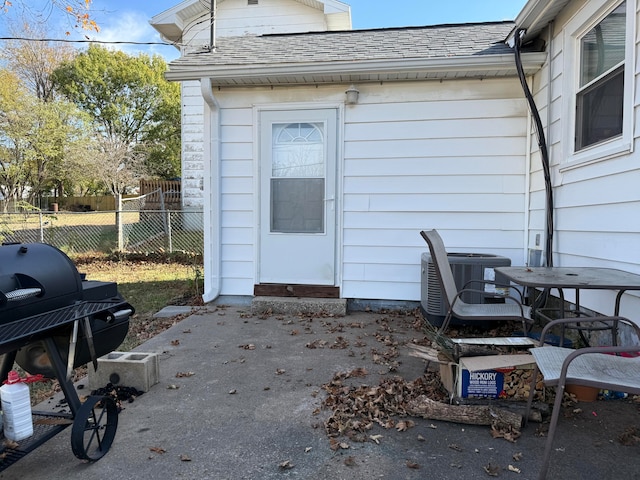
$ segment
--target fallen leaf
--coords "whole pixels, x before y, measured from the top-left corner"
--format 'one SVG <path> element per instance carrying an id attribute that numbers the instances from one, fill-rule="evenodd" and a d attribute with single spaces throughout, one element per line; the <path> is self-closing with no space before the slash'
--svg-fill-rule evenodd
<path id="1" fill-rule="evenodd" d="M 382 437 L 383 439 L 383 435 L 377 434 L 375 435 L 370 435 L 369 438 L 375 442 L 377 444 L 381 443 L 379 441 Z"/>
<path id="2" fill-rule="evenodd" d="M 420 467 L 420 465 L 418 463 L 410 461 L 407 461 L 406 464 L 408 468 L 415 469 L 419 469 Z"/>
<path id="3" fill-rule="evenodd" d="M 237 390 L 235 389 L 233 389 L 229 391 L 229 394 L 236 394 L 237 392 Z"/>
<path id="4" fill-rule="evenodd" d="M 347 456 L 349 457 L 345 458 L 344 463 L 346 466 L 355 466 L 356 464 L 355 458 L 352 456 Z"/>
<path id="5" fill-rule="evenodd" d="M 462 446 L 461 448 L 458 444 L 452 443 L 454 444 L 449 444 L 448 447 L 449 448 L 453 450 L 461 452 L 462 450 Z"/>
<path id="6" fill-rule="evenodd" d="M 523 457 L 523 454 L 520 452 L 518 452 L 513 455 L 513 459 L 516 461 L 520 461 Z"/>
<path id="7" fill-rule="evenodd" d="M 500 467 L 498 465 L 492 464 L 491 463 L 483 467 L 486 473 L 490 476 L 498 476 L 500 471 Z"/>
<path id="8" fill-rule="evenodd" d="M 179 372 L 177 373 L 176 374 L 176 378 L 181 378 L 190 377 L 195 375 L 195 372 Z"/>
<path id="9" fill-rule="evenodd" d="M 403 432 L 407 430 L 408 428 L 408 427 L 405 421 L 401 421 L 397 423 L 395 427 L 399 432 Z"/>
<path id="10" fill-rule="evenodd" d="M 281 375 L 287 372 L 286 371 L 285 369 L 277 369 L 275 373 L 277 374 L 275 375 Z"/>
<path id="11" fill-rule="evenodd" d="M 284 461 L 279 464 L 279 468 L 284 470 L 293 468 L 294 467 L 294 463 L 293 465 L 290 460 L 285 460 L 287 461 Z"/>
<path id="12" fill-rule="evenodd" d="M 415 422 L 411 420 L 403 420 L 399 422 L 398 422 L 395 427 L 398 431 L 403 432 L 415 426 Z"/>
<path id="13" fill-rule="evenodd" d="M 519 473 L 521 473 L 521 470 L 518 468 L 512 465 L 508 465 L 508 470 L 512 472 Z"/>
<path id="14" fill-rule="evenodd" d="M 433 424 L 431 424 L 430 423 L 429 428 L 433 429 L 437 429 L 437 426 Z"/>
<path id="15" fill-rule="evenodd" d="M 305 453 L 307 453 L 311 451 L 312 449 L 312 447 L 306 447 L 305 449 Z"/>
<path id="16" fill-rule="evenodd" d="M 417 437 L 417 440 L 423 442 L 426 440 L 423 436 L 419 434 Z"/>
<path id="17" fill-rule="evenodd" d="M 171 345 L 174 346 L 178 346 L 180 344 L 180 340 L 176 339 L 176 340 L 171 341 Z"/>
<path id="18" fill-rule="evenodd" d="M 179 389 L 179 386 L 178 386 L 174 384 L 171 384 L 167 386 L 167 389 Z"/>
<path id="19" fill-rule="evenodd" d="M 186 462 L 192 461 L 191 460 L 191 458 L 189 456 L 182 454 L 179 457 L 181 461 Z"/>
<path id="20" fill-rule="evenodd" d="M 155 453 L 162 454 L 166 453 L 166 451 L 164 448 L 160 447 L 150 447 L 149 450 Z"/>
<path id="21" fill-rule="evenodd" d="M 341 449 L 348 449 L 350 448 L 349 444 L 345 443 L 346 442 L 342 442 L 338 444 Z"/>
<path id="22" fill-rule="evenodd" d="M 183 330 L 182 333 L 189 334 L 187 333 L 191 333 L 191 329 L 185 329 L 187 330 Z"/>
<path id="23" fill-rule="evenodd" d="M 19 447 L 19 445 L 17 442 L 6 439 L 3 442 L 3 444 L 6 448 L 15 449 Z"/>
<path id="24" fill-rule="evenodd" d="M 72 419 L 62 418 L 43 418 L 39 419 L 33 421 L 34 425 L 69 425 L 73 424 L 73 420 Z"/>
<path id="25" fill-rule="evenodd" d="M 240 348 L 247 350 L 255 350 L 255 348 L 256 348 L 254 344 L 245 344 L 243 345 L 239 345 L 239 349 Z"/>
<path id="26" fill-rule="evenodd" d="M 631 427 L 627 429 L 622 433 L 618 436 L 618 440 L 622 445 L 629 446 L 634 445 L 640 443 L 640 433 L 635 427 Z"/>
<path id="27" fill-rule="evenodd" d="M 359 367 L 351 371 L 347 374 L 347 378 L 350 377 L 363 377 L 368 375 L 368 370 L 367 372 L 366 368 Z"/>

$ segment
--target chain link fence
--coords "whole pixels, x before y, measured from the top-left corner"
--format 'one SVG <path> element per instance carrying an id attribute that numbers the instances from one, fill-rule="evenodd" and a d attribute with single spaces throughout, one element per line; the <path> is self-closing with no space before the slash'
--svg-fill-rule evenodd
<path id="1" fill-rule="evenodd" d="M 203 255 L 203 211 L 167 210 L 146 210 L 134 209 L 142 204 L 128 201 L 119 212 L 44 212 L 0 213 L 0 240 L 5 243 L 13 242 L 30 243 L 47 243 L 55 246 L 68 253 L 81 253 L 122 251 L 132 253 L 166 253 L 181 252 L 199 255 Z"/>

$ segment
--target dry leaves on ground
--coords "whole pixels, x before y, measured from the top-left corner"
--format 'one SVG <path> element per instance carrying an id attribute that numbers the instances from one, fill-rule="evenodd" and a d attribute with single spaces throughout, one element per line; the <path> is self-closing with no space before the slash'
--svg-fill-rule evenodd
<path id="1" fill-rule="evenodd" d="M 366 433 L 376 424 L 380 425 L 385 428 L 396 428 L 400 431 L 405 431 L 415 424 L 410 420 L 395 421 L 394 416 L 403 417 L 407 416 L 406 408 L 409 402 L 421 395 L 427 395 L 431 398 L 442 400 L 446 399 L 446 394 L 440 382 L 433 377 L 437 374 L 429 372 L 414 381 L 407 381 L 401 377 L 383 378 L 377 386 L 362 385 L 357 387 L 346 385 L 345 380 L 353 376 L 363 376 L 363 370 L 356 370 L 349 372 L 336 374 L 331 382 L 322 387 L 328 394 L 322 404 L 323 408 L 331 410 L 332 414 L 325 422 L 326 433 L 331 437 L 344 435 L 355 441 L 367 441 Z"/>

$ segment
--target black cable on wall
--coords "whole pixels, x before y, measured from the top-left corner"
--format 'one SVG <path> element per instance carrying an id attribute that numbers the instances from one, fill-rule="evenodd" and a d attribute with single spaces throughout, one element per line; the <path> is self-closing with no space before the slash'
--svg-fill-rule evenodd
<path id="1" fill-rule="evenodd" d="M 539 148 L 541 156 L 544 178 L 546 194 L 546 199 L 545 254 L 545 265 L 549 267 L 553 266 L 553 249 L 554 215 L 553 192 L 550 171 L 550 163 L 544 130 L 538 109 L 527 82 L 521 58 L 522 37 L 525 31 L 519 28 L 514 35 L 515 40 L 514 49 L 516 66 L 519 78 L 535 124 Z"/>

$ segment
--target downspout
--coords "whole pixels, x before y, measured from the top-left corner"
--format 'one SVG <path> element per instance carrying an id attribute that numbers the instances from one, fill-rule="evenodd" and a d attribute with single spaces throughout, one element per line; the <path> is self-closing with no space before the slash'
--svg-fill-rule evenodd
<path id="1" fill-rule="evenodd" d="M 221 176 L 220 165 L 220 134 L 219 105 L 213 93 L 213 88 L 210 77 L 200 79 L 201 91 L 204 101 L 204 113 L 203 130 L 205 137 L 203 148 L 204 172 L 204 246 L 210 246 L 210 255 L 205 255 L 204 274 L 204 292 L 202 298 L 205 303 L 212 302 L 220 295 L 221 287 L 221 195 L 220 180 Z"/>
<path id="2" fill-rule="evenodd" d="M 546 214 L 545 235 L 545 265 L 549 267 L 553 266 L 553 249 L 554 215 L 553 192 L 550 171 L 550 162 L 545 135 L 540 115 L 534 99 L 528 85 L 521 58 L 520 52 L 524 30 L 519 29 L 515 32 L 514 39 L 514 45 L 515 61 L 519 79 L 532 116 L 534 121 L 542 163 L 546 194 L 546 201 L 545 210 Z"/>

